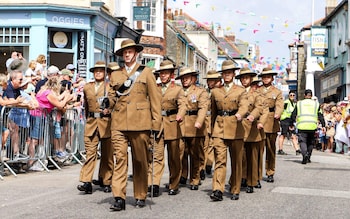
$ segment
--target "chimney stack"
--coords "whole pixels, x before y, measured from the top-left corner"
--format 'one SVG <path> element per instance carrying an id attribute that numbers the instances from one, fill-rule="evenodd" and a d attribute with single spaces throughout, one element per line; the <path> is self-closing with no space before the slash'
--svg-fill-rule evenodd
<path id="1" fill-rule="evenodd" d="M 327 16 L 336 8 L 337 4 L 337 0 L 326 0 L 325 16 Z"/>

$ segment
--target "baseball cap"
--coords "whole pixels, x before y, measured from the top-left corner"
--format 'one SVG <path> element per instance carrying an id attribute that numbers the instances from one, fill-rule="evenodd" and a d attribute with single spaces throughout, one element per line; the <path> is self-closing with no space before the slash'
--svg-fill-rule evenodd
<path id="1" fill-rule="evenodd" d="M 70 70 L 66 69 L 62 69 L 61 72 L 62 75 L 68 75 L 69 77 L 73 77 L 73 74 Z"/>
<path id="2" fill-rule="evenodd" d="M 68 64 L 66 67 L 66 69 L 71 70 L 75 70 L 76 69 L 74 65 L 72 64 Z"/>
<path id="3" fill-rule="evenodd" d="M 47 70 L 47 75 L 59 74 L 60 73 L 59 68 L 53 65 L 51 65 Z"/>

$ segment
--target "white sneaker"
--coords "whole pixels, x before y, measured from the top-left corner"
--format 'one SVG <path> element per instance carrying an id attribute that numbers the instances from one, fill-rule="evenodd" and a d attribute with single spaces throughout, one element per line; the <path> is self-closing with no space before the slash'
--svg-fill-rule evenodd
<path id="1" fill-rule="evenodd" d="M 44 171 L 44 169 L 39 162 L 35 162 L 29 169 L 31 171 Z"/>

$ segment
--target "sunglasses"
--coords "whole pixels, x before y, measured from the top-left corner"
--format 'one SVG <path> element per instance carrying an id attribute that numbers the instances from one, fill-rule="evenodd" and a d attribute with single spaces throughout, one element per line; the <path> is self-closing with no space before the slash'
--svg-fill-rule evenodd
<path id="1" fill-rule="evenodd" d="M 295 94 L 291 94 L 288 96 L 295 96 Z"/>

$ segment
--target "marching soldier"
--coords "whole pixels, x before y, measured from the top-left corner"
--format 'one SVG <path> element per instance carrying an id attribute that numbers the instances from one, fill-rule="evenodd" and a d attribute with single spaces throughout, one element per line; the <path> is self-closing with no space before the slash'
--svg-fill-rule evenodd
<path id="1" fill-rule="evenodd" d="M 98 61 L 89 71 L 93 73 L 95 81 L 85 85 L 83 90 L 85 101 L 84 101 L 86 116 L 86 121 L 84 135 L 84 139 L 86 154 L 86 160 L 80 172 L 80 181 L 84 183 L 77 187 L 79 191 L 83 191 L 87 194 L 92 194 L 92 184 L 91 184 L 97 159 L 97 151 L 99 142 L 101 142 L 101 149 L 100 170 L 99 175 L 101 179 L 99 184 L 103 189 L 104 192 L 111 192 L 111 184 L 113 168 L 113 151 L 111 147 L 110 131 L 111 119 L 109 106 L 103 106 L 102 104 L 106 94 L 107 84 L 105 84 L 106 63 L 102 61 Z"/>
<path id="2" fill-rule="evenodd" d="M 264 157 L 263 159 L 264 153 L 264 148 L 266 136 L 264 132 L 263 125 L 261 124 L 265 123 L 261 121 L 261 116 L 260 118 L 257 125 L 259 133 L 262 139 L 263 140 L 259 141 L 258 154 L 257 161 L 258 165 L 258 169 L 257 173 L 258 175 L 258 179 L 257 184 L 253 187 L 260 189 L 261 189 L 261 184 L 260 182 L 263 178 L 263 163 Z M 255 76 L 252 81 L 251 84 L 251 90 L 253 90 L 261 95 L 259 89 L 259 88 L 261 85 L 261 80 L 256 76 Z M 264 107 L 263 108 L 263 113 L 261 114 L 266 114 L 268 113 L 268 109 Z M 260 125 L 258 124 L 261 123 Z"/>
<path id="3" fill-rule="evenodd" d="M 244 144 L 243 140 L 244 136 L 244 130 L 241 121 L 248 111 L 248 101 L 243 87 L 234 84 L 235 70 L 241 69 L 230 60 L 225 60 L 222 64 L 222 77 L 224 82 L 224 86 L 220 88 L 213 88 L 211 96 L 212 120 L 213 127 L 212 132 L 215 162 L 215 167 L 213 179 L 213 192 L 209 197 L 214 201 L 222 201 L 224 197 L 222 197 L 225 185 L 226 173 L 227 151 L 227 147 L 229 148 L 231 160 L 231 166 L 232 174 L 231 187 L 230 191 L 232 194 L 231 200 L 238 200 L 240 191 L 242 174 L 242 164 L 243 148 Z"/>
<path id="4" fill-rule="evenodd" d="M 175 195 L 179 192 L 178 188 L 181 174 L 181 169 L 180 144 L 181 132 L 179 124 L 175 117 L 181 118 L 185 115 L 186 111 L 185 105 L 182 103 L 184 96 L 184 92 L 181 86 L 174 84 L 174 70 L 176 69 L 171 61 L 165 60 L 160 65 L 160 69 L 154 72 L 159 75 L 161 83 L 160 87 L 162 94 L 161 106 L 162 112 L 162 123 L 160 133 L 154 144 L 153 153 L 153 161 L 154 163 L 149 166 L 148 180 L 149 188 L 148 187 L 149 192 L 153 192 L 153 197 L 159 196 L 159 186 L 164 170 L 164 153 L 165 143 L 167 146 L 168 153 L 169 179 L 169 188 L 168 195 Z"/>
<path id="5" fill-rule="evenodd" d="M 261 128 L 263 127 L 266 137 L 265 144 L 266 148 L 266 152 L 265 167 L 267 177 L 266 181 L 270 183 L 274 182 L 275 165 L 276 153 L 276 142 L 277 134 L 280 130 L 280 126 L 279 121 L 281 115 L 283 111 L 283 107 L 284 103 L 282 93 L 281 91 L 272 85 L 274 78 L 273 76 L 278 74 L 269 68 L 264 68 L 260 75 L 262 79 L 263 85 L 259 90 L 263 97 L 263 106 L 268 109 L 268 114 L 263 114 L 261 120 L 266 121 L 264 124 L 260 123 L 257 125 Z"/>
<path id="6" fill-rule="evenodd" d="M 206 119 L 207 133 L 207 134 L 205 138 L 204 147 L 205 159 L 203 163 L 201 168 L 203 171 L 205 167 L 205 172 L 207 175 L 211 175 L 213 162 L 214 162 L 214 158 L 212 141 L 211 132 L 212 127 L 211 122 L 211 105 L 210 107 L 211 102 L 210 97 L 211 99 L 211 90 L 216 87 L 218 88 L 222 86 L 221 79 L 221 74 L 214 70 L 209 70 L 207 73 L 207 78 L 203 78 L 207 80 L 208 90 L 207 88 L 208 96 L 208 110 Z"/>
<path id="7" fill-rule="evenodd" d="M 253 77 L 256 76 L 256 73 L 251 71 L 249 68 L 244 68 L 240 70 L 240 74 L 235 78 L 240 80 L 242 85 L 246 90 L 247 97 L 249 102 L 248 113 L 246 114 L 246 118 L 241 121 L 243 125 L 245 134 L 244 138 L 245 156 L 246 160 L 243 163 L 243 171 L 247 171 L 242 175 L 246 176 L 246 181 L 247 185 L 246 192 L 249 193 L 253 193 L 253 186 L 256 186 L 258 181 L 258 153 L 259 149 L 262 139 L 262 137 L 257 127 L 257 122 L 261 115 L 263 110 L 263 108 L 260 94 L 251 88 L 251 82 L 253 81 Z"/>
<path id="8" fill-rule="evenodd" d="M 179 75 L 176 79 L 180 79 L 184 90 L 185 99 L 184 97 L 184 103 L 186 106 L 186 114 L 183 119 L 179 117 L 180 115 L 177 116 L 177 121 L 182 121 L 180 124 L 185 150 L 186 152 L 186 148 L 190 157 L 190 190 L 197 190 L 200 182 L 200 155 L 205 153 L 203 151 L 203 146 L 206 133 L 205 119 L 207 112 L 208 107 L 207 96 L 205 89 L 197 86 L 195 84 L 197 80 L 197 76 L 198 72 L 189 68 L 182 68 Z M 183 159 L 187 159 L 184 156 Z"/>
<path id="9" fill-rule="evenodd" d="M 106 170 L 104 169 L 105 167 L 105 165 L 101 165 L 102 162 L 106 162 L 102 160 L 100 160 L 99 171 L 97 180 L 92 180 L 92 182 L 94 185 L 98 185 L 102 188 L 103 188 L 105 192 L 111 192 L 111 190 L 110 186 L 108 187 L 105 186 L 103 182 L 103 175 Z M 112 167 L 112 169 L 108 169 L 109 177 L 109 182 L 111 182 L 112 178 L 113 169 L 114 169 L 113 149 L 113 148 L 109 146 L 109 150 L 101 150 L 101 157 L 106 157 L 108 153 L 113 155 L 108 157 L 111 159 L 108 159 L 108 166 Z M 118 64 L 115 62 L 109 62 L 107 66 L 107 76 L 106 81 L 108 84 L 110 80 L 110 76 L 112 72 L 118 70 L 119 68 Z M 110 185 L 111 183 L 107 184 Z"/>
<path id="10" fill-rule="evenodd" d="M 148 158 L 150 138 L 150 134 L 157 134 L 159 132 L 161 123 L 161 92 L 157 86 L 155 78 L 152 72 L 152 69 L 141 65 L 136 62 L 139 53 L 143 50 L 143 46 L 136 44 L 132 39 L 127 39 L 121 42 L 121 48 L 115 52 L 117 56 L 122 56 L 125 63 L 125 66 L 112 73 L 110 83 L 111 88 L 109 92 L 111 96 L 113 95 L 118 97 L 117 102 L 115 97 L 111 102 L 116 102 L 112 113 L 111 134 L 111 139 L 114 151 L 116 161 L 112 179 L 112 192 L 115 199 L 115 203 L 111 205 L 110 209 L 116 211 L 125 210 L 125 206 L 128 159 L 127 150 L 129 141 L 131 146 L 133 174 L 134 196 L 136 200 L 135 206 L 140 209 L 146 205 L 145 200 L 147 195 L 148 181 Z"/>

